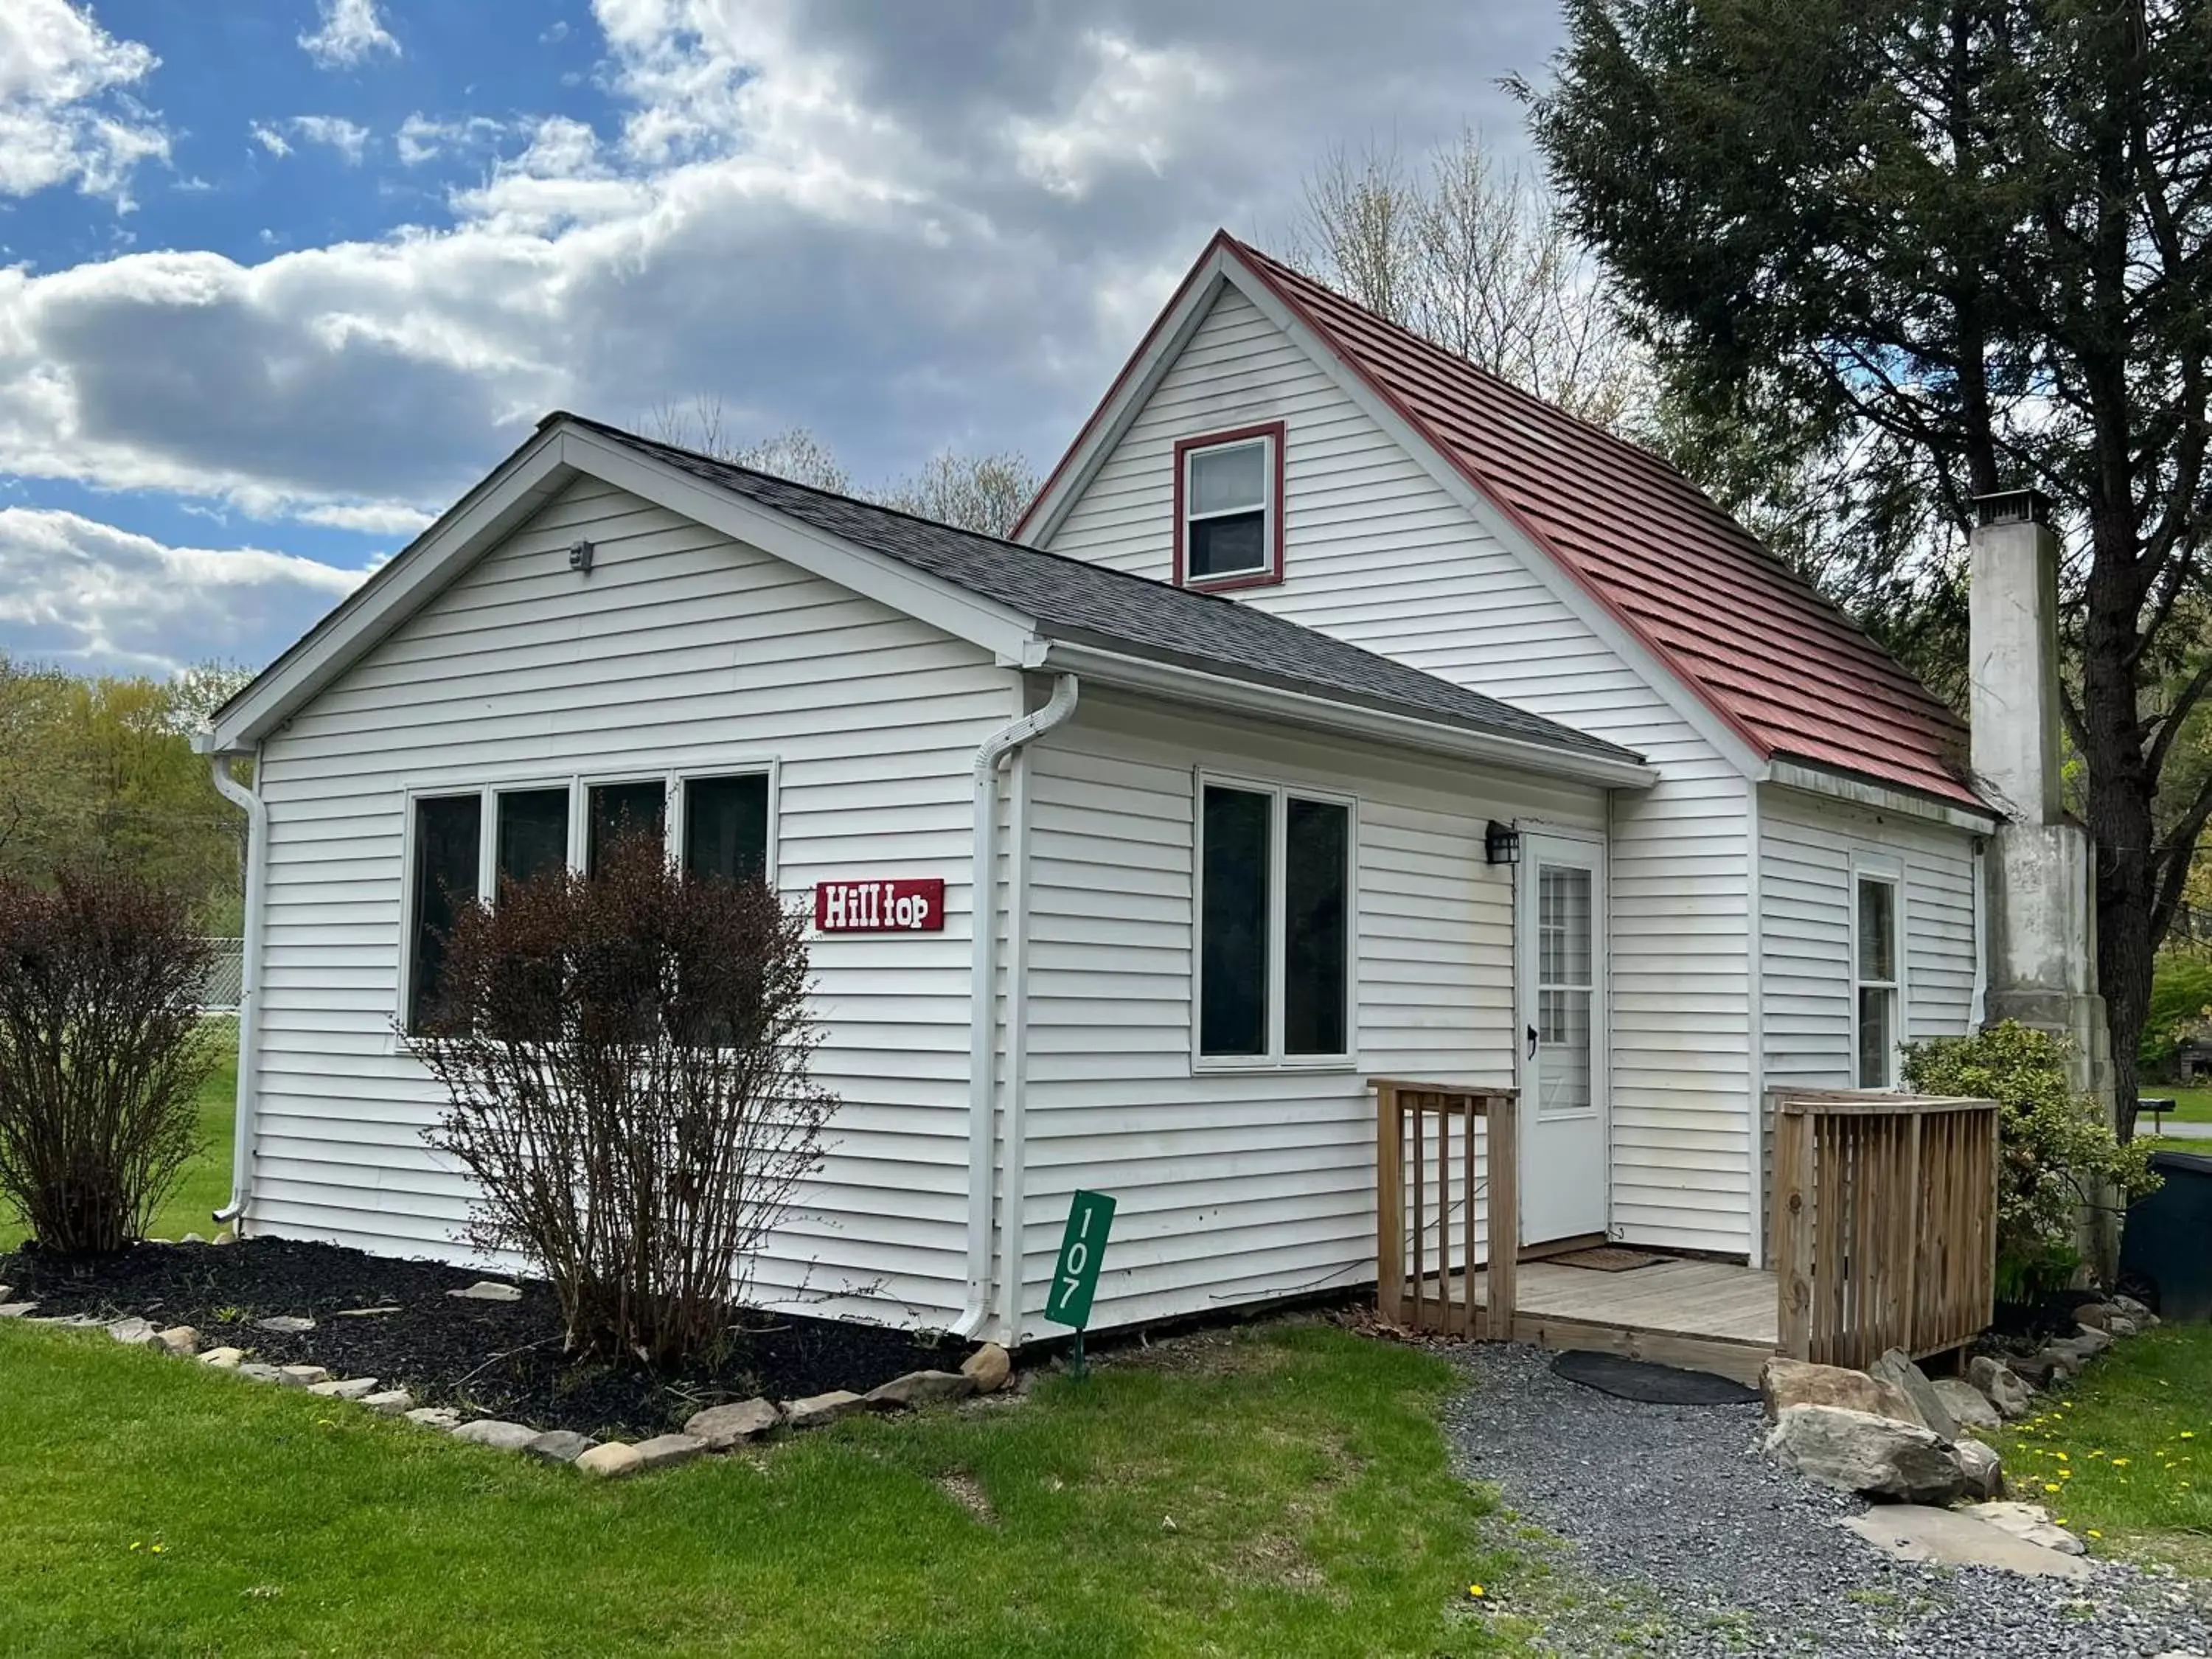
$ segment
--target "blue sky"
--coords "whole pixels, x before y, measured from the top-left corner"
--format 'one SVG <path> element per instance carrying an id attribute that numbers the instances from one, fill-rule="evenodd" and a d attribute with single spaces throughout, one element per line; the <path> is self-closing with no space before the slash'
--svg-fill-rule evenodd
<path id="1" fill-rule="evenodd" d="M 1054 457 L 1183 269 L 1218 225 L 1270 242 L 1293 222 L 1303 176 L 1334 146 L 1386 142 L 1415 152 L 1469 122 L 1508 151 L 1522 142 L 1498 76 L 1540 70 L 1558 33 L 1549 5 L 1408 0 L 1371 9 L 1328 0 L 1103 1 L 850 0 L 9 0 L 0 10 L 0 651 L 98 670 L 156 673 L 204 659 L 263 664 L 559 405 L 630 424 L 708 398 L 740 439 L 807 425 L 862 479 L 896 477 L 945 447 Z"/>

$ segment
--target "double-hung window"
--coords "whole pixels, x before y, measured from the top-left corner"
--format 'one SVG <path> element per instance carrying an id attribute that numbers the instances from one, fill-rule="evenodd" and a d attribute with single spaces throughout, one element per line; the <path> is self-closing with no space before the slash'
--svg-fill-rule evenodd
<path id="1" fill-rule="evenodd" d="M 1197 1058 L 1200 1064 L 1223 1066 L 1347 1062 L 1352 1053 L 1352 949 L 1354 925 L 1352 805 L 1346 800 L 1267 786 L 1201 781 L 1200 787 Z"/>
<path id="2" fill-rule="evenodd" d="M 621 836 L 642 833 L 659 842 L 692 875 L 772 881 L 771 774 L 758 767 L 599 781 L 580 779 L 416 794 L 412 799 L 403 1017 L 410 1032 L 422 1030 L 440 991 L 447 938 L 465 903 L 495 903 L 503 886 L 563 866 L 594 874 L 608 848 Z"/>
<path id="3" fill-rule="evenodd" d="M 1280 580 L 1282 571 L 1283 426 L 1278 423 L 1179 441 L 1176 447 L 1176 568 L 1178 581 L 1188 586 L 1243 586 Z"/>
<path id="4" fill-rule="evenodd" d="M 1899 879 L 1890 871 L 1855 870 L 1854 981 L 1856 1048 L 1855 1078 L 1858 1088 L 1887 1090 L 1895 1086 L 1900 1037 L 1899 1012 L 1901 1000 Z"/>

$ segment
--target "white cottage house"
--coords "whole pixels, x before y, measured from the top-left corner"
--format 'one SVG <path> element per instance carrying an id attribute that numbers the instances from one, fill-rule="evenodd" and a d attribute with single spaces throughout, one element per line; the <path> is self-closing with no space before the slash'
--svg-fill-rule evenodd
<path id="1" fill-rule="evenodd" d="M 1017 1341 L 1052 1333 L 1039 1317 L 1071 1192 L 1091 1188 L 1120 1202 L 1093 1323 L 1118 1326 L 1358 1285 L 1376 1277 L 1375 1075 L 1521 1087 L 1523 1248 L 1605 1240 L 1759 1266 L 1769 1085 L 1887 1086 L 1901 1041 L 1968 1030 L 1983 985 L 1978 848 L 2001 816 L 1966 780 L 1963 730 L 1908 674 L 1662 464 L 1442 354 L 1224 236 L 1207 249 L 1009 543 L 944 527 L 561 414 L 214 717 L 210 752 L 254 759 L 252 791 L 217 777 L 252 817 L 234 1217 L 247 1231 L 456 1258 L 467 1188 L 421 1141 L 441 1102 L 405 1032 L 435 951 L 441 883 L 479 892 L 546 858 L 587 865 L 596 830 L 620 812 L 659 813 L 672 856 L 700 868 L 755 868 L 816 914 L 823 1077 L 843 1098 L 830 1158 L 759 1278 L 771 1300 Z"/>

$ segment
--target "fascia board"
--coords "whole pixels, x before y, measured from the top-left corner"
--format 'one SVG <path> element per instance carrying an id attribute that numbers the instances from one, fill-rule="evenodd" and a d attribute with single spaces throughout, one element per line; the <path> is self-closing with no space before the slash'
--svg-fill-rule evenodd
<path id="1" fill-rule="evenodd" d="M 1608 788 L 1647 788 L 1658 781 L 1657 770 L 1643 763 L 1577 754 L 1533 743 L 1390 713 L 1188 667 L 1058 641 L 1048 641 L 1035 665 L 1048 672 L 1073 673 L 1110 686 L 1158 696 L 1202 710 L 1234 712 L 1304 728 L 1352 736 L 1432 754 L 1492 763 L 1514 770 Z"/>
<path id="2" fill-rule="evenodd" d="M 1779 757 L 1771 763 L 1768 782 L 1865 808 L 1937 823 L 1968 833 L 1989 836 L 2002 822 L 1996 813 L 1978 813 L 1955 804 L 1912 793 L 1865 779 L 1796 760 Z"/>

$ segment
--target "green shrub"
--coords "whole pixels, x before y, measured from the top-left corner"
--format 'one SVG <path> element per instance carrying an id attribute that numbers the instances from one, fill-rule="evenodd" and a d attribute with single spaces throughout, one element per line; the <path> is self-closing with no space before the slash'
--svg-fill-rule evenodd
<path id="1" fill-rule="evenodd" d="M 2139 1044 L 2139 1066 L 2144 1077 L 2171 1079 L 2178 1069 L 2179 1045 L 2212 1013 L 2212 960 L 2167 953 L 2160 957 L 2155 964 L 2148 1012 Z"/>
<path id="2" fill-rule="evenodd" d="M 2155 1188 L 2160 1179 L 2149 1170 L 2148 1146 L 2119 1144 L 2094 1101 L 2071 1093 L 2066 1078 L 2067 1045 L 2051 1034 L 2008 1021 L 1974 1036 L 1905 1045 L 1903 1073 L 1909 1085 L 1920 1093 L 1993 1099 L 2001 1106 L 2001 1167 L 1997 1230 L 1997 1280 L 2000 1297 L 2009 1301 L 2063 1286 L 2078 1264 L 2076 1218 L 2083 1206 L 2101 1205 L 2115 1191 L 2122 1204 Z"/>

